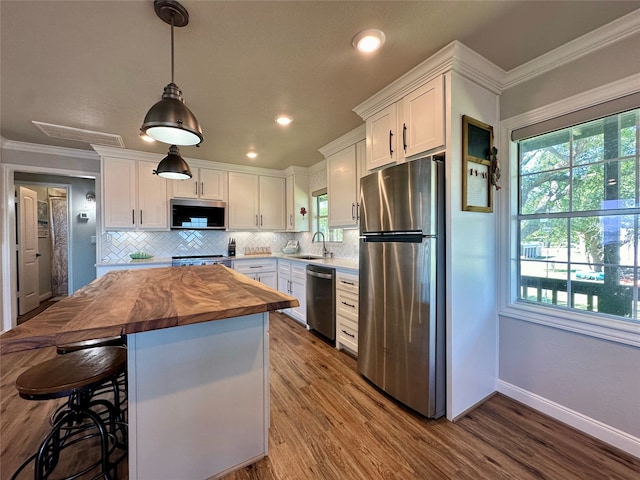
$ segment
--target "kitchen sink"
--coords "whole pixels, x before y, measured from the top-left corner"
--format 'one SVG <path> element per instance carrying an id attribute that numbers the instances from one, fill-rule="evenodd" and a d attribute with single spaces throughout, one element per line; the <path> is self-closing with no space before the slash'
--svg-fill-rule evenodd
<path id="1" fill-rule="evenodd" d="M 297 259 L 312 260 L 323 259 L 323 257 L 322 256 L 306 255 L 292 255 L 292 257 Z"/>

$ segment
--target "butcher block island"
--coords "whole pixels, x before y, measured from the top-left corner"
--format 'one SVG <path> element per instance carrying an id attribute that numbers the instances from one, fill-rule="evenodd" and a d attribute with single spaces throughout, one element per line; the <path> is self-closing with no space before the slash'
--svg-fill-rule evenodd
<path id="1" fill-rule="evenodd" d="M 0 336 L 1 354 L 123 334 L 127 334 L 129 423 L 129 479 L 216 478 L 261 459 L 268 453 L 269 401 L 269 365 L 268 316 L 270 311 L 297 306 L 297 300 L 267 287 L 221 265 L 112 271 L 56 304 L 33 319 Z"/>

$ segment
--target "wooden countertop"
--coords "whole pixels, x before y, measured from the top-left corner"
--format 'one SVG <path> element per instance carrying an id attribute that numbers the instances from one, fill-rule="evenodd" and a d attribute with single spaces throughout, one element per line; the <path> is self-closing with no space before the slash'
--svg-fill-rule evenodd
<path id="1" fill-rule="evenodd" d="M 69 297 L 58 302 L 34 318 L 0 335 L 0 354 L 60 345 L 72 342 L 159 329 L 247 315 L 298 306 L 297 299 L 276 291 L 220 264 L 211 266 L 177 267 L 112 271 L 79 290 Z"/>

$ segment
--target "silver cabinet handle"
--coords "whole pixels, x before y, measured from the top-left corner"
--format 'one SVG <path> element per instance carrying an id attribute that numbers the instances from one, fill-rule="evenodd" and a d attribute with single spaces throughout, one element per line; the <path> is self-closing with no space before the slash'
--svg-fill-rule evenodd
<path id="1" fill-rule="evenodd" d="M 260 226 L 264 225 L 263 224 L 263 216 L 264 215 L 260 214 Z"/>
<path id="2" fill-rule="evenodd" d="M 195 188 L 195 194 L 197 197 L 198 193 L 198 182 L 196 181 L 194 182 Z"/>
<path id="3" fill-rule="evenodd" d="M 204 195 L 204 182 L 201 182 L 201 190 L 200 194 L 203 195 Z"/>
<path id="4" fill-rule="evenodd" d="M 135 225 L 135 211 L 136 210 L 132 209 L 132 225 Z"/>
<path id="5" fill-rule="evenodd" d="M 290 226 L 293 227 L 293 214 L 290 214 Z"/>
<path id="6" fill-rule="evenodd" d="M 390 157 L 392 158 L 394 152 L 392 148 L 392 140 L 393 134 L 391 130 L 390 129 L 389 136 L 389 147 Z"/>
<path id="7" fill-rule="evenodd" d="M 355 305 L 350 304 L 343 301 L 341 302 L 344 306 L 345 305 L 351 308 L 355 308 Z"/>
<path id="8" fill-rule="evenodd" d="M 340 280 L 341 283 L 344 284 L 352 286 L 355 286 L 355 283 L 353 282 L 349 282 L 344 280 Z"/>
<path id="9" fill-rule="evenodd" d="M 359 203 L 356 203 L 356 219 L 358 220 L 360 219 L 359 208 Z"/>
<path id="10" fill-rule="evenodd" d="M 355 212 L 355 205 L 357 204 L 353 203 L 352 204 L 352 218 L 354 221 L 356 217 Z"/>
<path id="11" fill-rule="evenodd" d="M 143 217 L 142 213 L 143 211 L 141 208 L 140 210 L 140 225 L 144 224 L 143 223 Z"/>
<path id="12" fill-rule="evenodd" d="M 258 216 L 256 213 L 256 217 L 255 215 L 256 219 L 255 222 L 256 226 L 260 225 L 258 223 Z"/>

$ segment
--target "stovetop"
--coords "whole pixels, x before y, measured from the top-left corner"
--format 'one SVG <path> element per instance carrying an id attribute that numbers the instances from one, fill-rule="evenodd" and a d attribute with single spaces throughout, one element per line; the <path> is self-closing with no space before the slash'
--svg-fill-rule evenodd
<path id="1" fill-rule="evenodd" d="M 172 266 L 196 266 L 205 265 L 222 264 L 229 267 L 231 266 L 231 259 L 222 255 L 190 255 L 186 256 L 172 256 Z"/>

